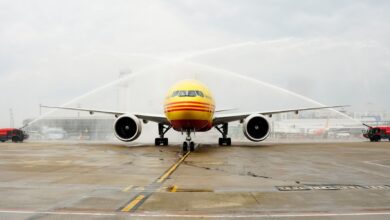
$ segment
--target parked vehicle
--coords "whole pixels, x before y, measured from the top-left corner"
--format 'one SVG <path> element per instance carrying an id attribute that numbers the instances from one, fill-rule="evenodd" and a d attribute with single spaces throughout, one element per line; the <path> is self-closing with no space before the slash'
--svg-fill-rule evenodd
<path id="1" fill-rule="evenodd" d="M 370 139 L 371 142 L 377 142 L 381 140 L 382 139 L 388 139 L 390 142 L 390 126 L 377 126 L 375 127 L 368 127 L 368 130 L 362 135 L 366 138 Z"/>
<path id="2" fill-rule="evenodd" d="M 12 128 L 4 128 L 0 129 L 0 141 L 3 142 L 10 140 L 13 142 L 23 142 L 26 138 L 27 140 L 28 136 L 23 130 Z"/>

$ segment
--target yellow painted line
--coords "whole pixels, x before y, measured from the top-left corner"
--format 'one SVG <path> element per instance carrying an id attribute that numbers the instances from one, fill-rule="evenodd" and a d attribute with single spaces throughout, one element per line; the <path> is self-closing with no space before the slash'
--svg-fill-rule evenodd
<path id="1" fill-rule="evenodd" d="M 185 159 L 190 153 L 192 151 L 188 151 L 181 159 L 172 166 L 169 170 L 165 172 L 163 176 L 162 176 L 156 181 L 159 183 L 161 183 L 163 181 L 172 174 L 175 170 Z"/>
<path id="2" fill-rule="evenodd" d="M 137 205 L 138 204 L 144 200 L 146 196 L 150 196 L 148 194 L 144 195 L 142 195 L 146 193 L 148 192 L 144 192 L 145 188 L 143 187 L 137 187 L 136 190 L 137 190 L 144 191 L 140 194 L 123 208 L 120 210 L 123 212 L 128 212 L 134 209 Z M 190 153 L 192 151 L 189 151 L 184 155 L 168 170 L 159 178 L 158 177 L 157 181 L 153 183 L 160 183 L 162 182 L 172 174 L 177 168 L 186 158 Z M 177 186 L 173 186 L 173 187 L 171 190 L 171 192 L 176 192 L 177 190 Z M 124 187 L 123 191 L 127 191 L 131 189 L 132 186 L 129 186 L 125 188 Z"/>
<path id="3" fill-rule="evenodd" d="M 133 186 L 134 185 L 130 185 L 128 186 L 121 191 L 125 192 L 128 192 Z"/>
<path id="4" fill-rule="evenodd" d="M 139 195 L 120 211 L 124 212 L 128 212 L 129 211 L 141 201 L 145 196 L 143 195 Z"/>

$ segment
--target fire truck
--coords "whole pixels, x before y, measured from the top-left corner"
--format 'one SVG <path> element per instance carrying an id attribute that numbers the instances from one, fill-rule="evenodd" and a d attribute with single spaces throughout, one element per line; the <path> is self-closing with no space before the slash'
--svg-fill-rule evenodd
<path id="1" fill-rule="evenodd" d="M 24 142 L 22 141 L 28 138 L 28 136 L 23 130 L 12 128 L 1 128 L 0 131 L 0 141 L 3 142 L 10 140 L 13 142 Z"/>
<path id="2" fill-rule="evenodd" d="M 366 138 L 370 139 L 371 142 L 377 142 L 381 140 L 382 139 L 388 139 L 390 142 L 390 126 L 378 126 L 374 127 L 370 126 L 366 126 L 368 127 L 368 130 L 362 135 Z"/>

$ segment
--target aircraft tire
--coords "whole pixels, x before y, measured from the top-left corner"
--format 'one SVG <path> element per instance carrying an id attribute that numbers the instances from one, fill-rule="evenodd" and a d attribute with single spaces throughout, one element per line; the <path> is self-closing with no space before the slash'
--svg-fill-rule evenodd
<path id="1" fill-rule="evenodd" d="M 190 151 L 194 151 L 195 150 L 195 146 L 194 142 L 191 141 L 189 145 L 190 149 Z"/>
<path id="2" fill-rule="evenodd" d="M 19 140 L 19 138 L 15 136 L 16 137 L 12 137 L 12 142 L 17 143 Z"/>
<path id="3" fill-rule="evenodd" d="M 187 142 L 183 142 L 183 151 L 186 151 L 184 152 L 188 151 L 188 143 Z"/>
<path id="4" fill-rule="evenodd" d="M 223 144 L 223 138 L 219 138 L 218 141 L 219 146 L 222 146 Z"/>
<path id="5" fill-rule="evenodd" d="M 227 146 L 231 146 L 231 138 L 227 138 L 226 140 L 226 144 Z"/>
<path id="6" fill-rule="evenodd" d="M 219 142 L 218 140 L 219 146 L 227 145 L 225 146 L 231 146 L 231 138 L 219 138 Z"/>
<path id="7" fill-rule="evenodd" d="M 168 145 L 168 138 L 163 138 L 163 145 L 166 146 Z"/>

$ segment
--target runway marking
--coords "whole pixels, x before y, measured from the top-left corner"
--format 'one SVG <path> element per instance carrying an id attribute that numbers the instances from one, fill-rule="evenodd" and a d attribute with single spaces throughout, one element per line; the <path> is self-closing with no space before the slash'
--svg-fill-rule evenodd
<path id="1" fill-rule="evenodd" d="M 301 191 L 320 190 L 389 190 L 390 186 L 388 185 L 348 185 L 332 184 L 328 184 L 326 185 L 306 185 L 286 186 L 276 186 L 276 188 L 280 191 Z"/>
<path id="2" fill-rule="evenodd" d="M 390 166 L 389 165 L 385 165 L 378 163 L 374 163 L 378 161 L 364 161 L 364 163 L 372 165 L 380 166 L 383 167 L 390 168 Z"/>
<path id="3" fill-rule="evenodd" d="M 13 214 L 42 214 L 61 215 L 80 215 L 99 216 L 113 216 L 117 215 L 116 213 L 112 213 L 96 212 L 73 212 L 55 211 L 38 211 L 20 210 L 0 210 L 0 213 Z"/>
<path id="4" fill-rule="evenodd" d="M 91 216 L 118 216 L 123 215 L 137 217 L 153 217 L 157 218 L 166 217 L 194 218 L 250 218 L 273 217 L 285 218 L 298 217 L 326 217 L 349 216 L 369 216 L 390 215 L 390 211 L 378 211 L 352 212 L 339 213 L 325 212 L 316 212 L 286 213 L 275 212 L 259 213 L 254 212 L 254 213 L 241 214 L 237 213 L 227 214 L 218 214 L 208 213 L 204 214 L 188 213 L 168 213 L 146 212 L 128 212 L 125 214 L 114 212 L 88 212 L 66 211 L 45 211 L 23 210 L 0 210 L 0 213 L 11 214 L 35 214 L 58 215 L 68 215 Z"/>
<path id="5" fill-rule="evenodd" d="M 178 188 L 177 185 L 175 185 L 171 188 L 170 192 L 176 192 Z"/>
<path id="6" fill-rule="evenodd" d="M 141 187 L 137 187 L 136 190 L 139 191 L 144 191 L 146 189 L 144 187 L 140 186 Z"/>
<path id="7" fill-rule="evenodd" d="M 121 191 L 125 192 L 128 192 L 133 186 L 134 185 L 130 185 L 128 186 Z"/>
<path id="8" fill-rule="evenodd" d="M 192 151 L 189 151 L 178 161 L 167 171 L 156 181 L 159 183 L 163 182 L 166 178 L 170 176 L 177 168 L 186 158 L 190 153 Z"/>
<path id="9" fill-rule="evenodd" d="M 122 210 L 122 211 L 127 212 L 129 211 L 141 201 L 143 201 L 141 200 L 145 198 L 145 196 L 143 195 L 139 195 L 125 207 Z"/>
<path id="10" fill-rule="evenodd" d="M 122 207 L 118 209 L 118 211 L 127 212 L 133 212 L 138 209 L 138 207 L 142 205 L 152 194 L 160 189 L 162 184 L 179 166 L 189 155 L 192 151 L 189 151 L 184 155 L 157 179 L 147 186 L 143 187 L 142 188 L 141 192 L 140 192 L 128 202 L 126 204 L 128 205 L 122 206 Z M 124 189 L 124 190 L 128 188 L 128 187 Z"/>

